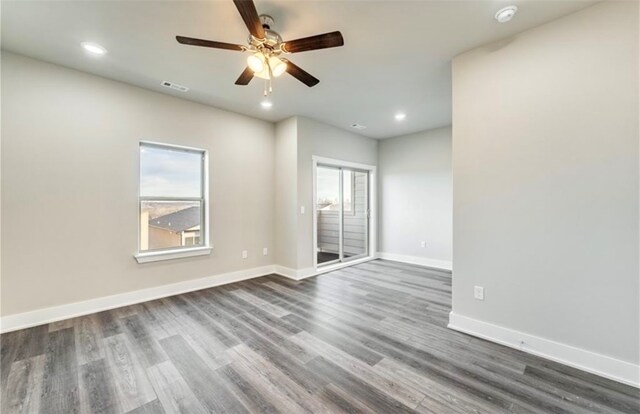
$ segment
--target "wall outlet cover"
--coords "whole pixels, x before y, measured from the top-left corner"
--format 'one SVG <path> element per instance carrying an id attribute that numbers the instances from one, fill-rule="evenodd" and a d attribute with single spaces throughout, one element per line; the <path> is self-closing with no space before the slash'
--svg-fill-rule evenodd
<path id="1" fill-rule="evenodd" d="M 484 300 L 484 287 L 478 286 L 474 286 L 474 298 L 478 300 Z"/>
<path id="2" fill-rule="evenodd" d="M 268 255 L 268 249 L 269 248 L 265 247 L 263 249 L 263 255 L 266 256 Z"/>
<path id="3" fill-rule="evenodd" d="M 248 254 L 247 250 L 243 250 L 242 253 L 242 258 L 244 259 L 248 258 Z"/>

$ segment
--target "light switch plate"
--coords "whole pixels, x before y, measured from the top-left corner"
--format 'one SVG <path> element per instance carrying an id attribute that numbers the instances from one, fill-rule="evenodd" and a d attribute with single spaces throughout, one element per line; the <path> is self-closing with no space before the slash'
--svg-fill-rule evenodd
<path id="1" fill-rule="evenodd" d="M 263 255 L 266 256 L 268 255 L 268 249 L 269 248 L 265 247 L 263 249 Z"/>

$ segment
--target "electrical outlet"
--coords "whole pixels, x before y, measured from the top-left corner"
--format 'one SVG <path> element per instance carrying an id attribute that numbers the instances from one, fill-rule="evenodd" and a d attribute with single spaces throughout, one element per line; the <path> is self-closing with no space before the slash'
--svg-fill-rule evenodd
<path id="1" fill-rule="evenodd" d="M 300 212 L 301 214 L 305 214 L 305 207 L 303 206 L 300 207 Z"/>
<path id="2" fill-rule="evenodd" d="M 242 253 L 242 257 L 243 259 L 247 259 L 248 258 L 248 254 L 247 250 L 243 250 Z"/>
<path id="3" fill-rule="evenodd" d="M 263 249 L 263 255 L 266 256 L 268 255 L 268 249 L 269 248 L 265 247 Z"/>
<path id="4" fill-rule="evenodd" d="M 420 243 L 422 248 L 426 248 L 426 241 L 421 241 L 421 243 Z"/>
<path id="5" fill-rule="evenodd" d="M 474 298 L 478 300 L 484 300 L 484 287 L 478 286 L 474 286 Z"/>

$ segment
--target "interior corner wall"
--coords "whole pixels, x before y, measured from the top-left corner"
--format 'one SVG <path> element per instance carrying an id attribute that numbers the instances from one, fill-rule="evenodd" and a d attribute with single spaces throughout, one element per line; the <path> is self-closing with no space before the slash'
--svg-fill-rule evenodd
<path id="1" fill-rule="evenodd" d="M 275 197 L 275 217 L 276 263 L 290 269 L 297 269 L 297 232 L 298 226 L 297 203 L 297 153 L 298 121 L 296 117 L 292 117 L 276 124 L 275 165 L 276 192 Z"/>
<path id="2" fill-rule="evenodd" d="M 306 270 L 313 267 L 313 165 L 312 157 L 317 156 L 351 162 L 378 166 L 377 140 L 346 131 L 303 117 L 297 117 L 298 121 L 297 175 L 298 179 L 297 187 L 298 191 L 298 207 L 297 270 Z M 300 206 L 305 208 L 305 214 L 300 213 Z"/>
<path id="3" fill-rule="evenodd" d="M 452 250 L 452 156 L 451 127 L 447 127 L 381 140 L 379 144 L 379 175 L 378 184 L 379 226 L 378 243 L 381 257 L 403 260 L 451 270 Z M 425 248 L 420 244 L 425 241 Z"/>
<path id="4" fill-rule="evenodd" d="M 599 370 L 589 363 L 601 361 L 606 366 L 629 367 L 627 382 L 637 381 L 640 348 L 639 277 L 639 125 L 638 2 L 612 1 L 601 3 L 520 34 L 508 40 L 481 47 L 458 56 L 453 61 L 453 175 L 454 180 L 453 281 L 453 317 L 461 316 L 491 329 L 535 339 L 547 345 L 568 350 L 567 357 L 586 356 L 585 369 Z M 485 287 L 485 301 L 474 300 L 475 285 Z M 525 340 L 522 347 L 536 346 Z M 603 372 L 614 378 L 617 372 Z"/>
<path id="5" fill-rule="evenodd" d="M 2 155 L 2 269 L 1 316 L 5 316 L 238 271 L 273 265 L 272 257 L 261 254 L 264 247 L 274 250 L 274 171 L 275 133 L 273 124 L 10 53 L 1 52 Z M 138 164 L 140 139 L 203 148 L 209 150 L 210 170 L 210 220 L 213 251 L 210 256 L 140 264 L 133 257 L 138 245 Z M 249 259 L 242 259 L 241 250 L 249 250 Z"/>

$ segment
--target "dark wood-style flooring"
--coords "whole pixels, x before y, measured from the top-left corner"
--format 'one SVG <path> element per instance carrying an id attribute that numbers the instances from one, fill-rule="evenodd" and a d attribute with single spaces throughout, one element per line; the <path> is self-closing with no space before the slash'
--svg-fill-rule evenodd
<path id="1" fill-rule="evenodd" d="M 637 413 L 639 409 L 639 390 L 447 329 L 451 276 L 446 273 L 388 261 L 374 261 L 297 282 L 276 275 L 185 294 L 2 335 L 1 365 L 2 413 L 194 413 L 413 413 Z"/>

